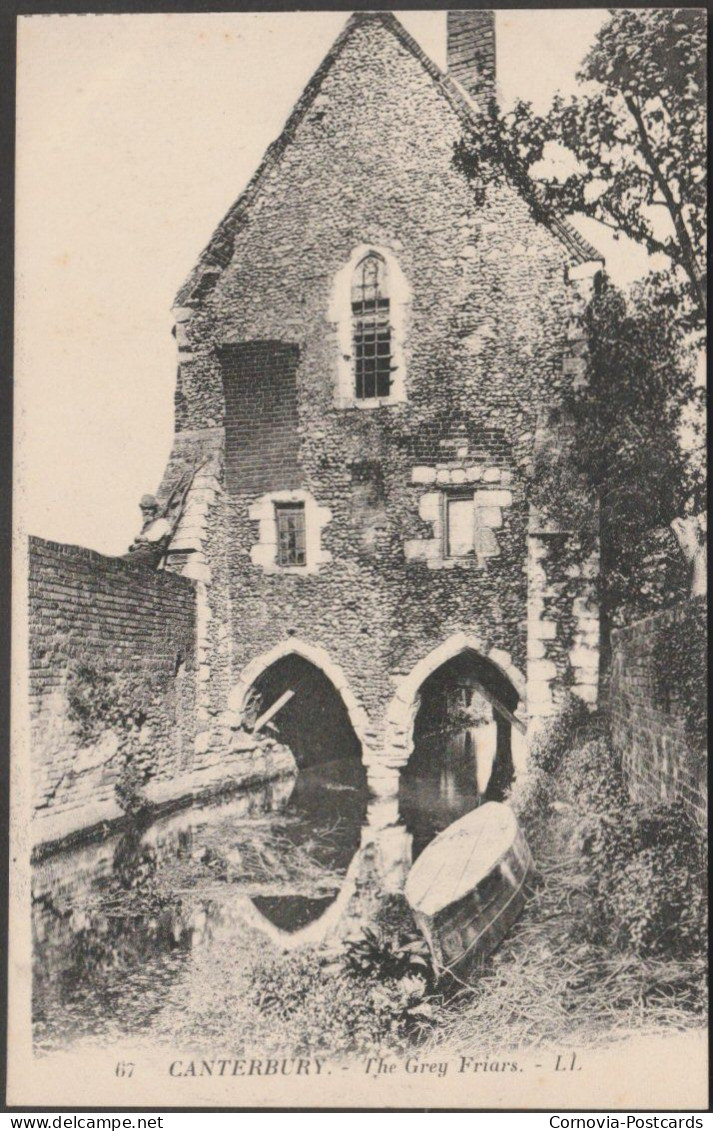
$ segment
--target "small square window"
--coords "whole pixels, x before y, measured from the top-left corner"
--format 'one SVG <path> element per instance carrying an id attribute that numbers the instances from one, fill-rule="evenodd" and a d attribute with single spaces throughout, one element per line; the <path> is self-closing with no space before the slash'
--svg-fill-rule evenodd
<path id="1" fill-rule="evenodd" d="M 445 557 L 450 558 L 475 557 L 475 511 L 473 497 L 471 496 L 449 497 L 445 498 L 445 540 Z"/>
<path id="2" fill-rule="evenodd" d="M 284 567 L 306 566 L 305 511 L 303 503 L 280 503 L 275 505 L 275 512 L 277 532 L 277 564 Z"/>

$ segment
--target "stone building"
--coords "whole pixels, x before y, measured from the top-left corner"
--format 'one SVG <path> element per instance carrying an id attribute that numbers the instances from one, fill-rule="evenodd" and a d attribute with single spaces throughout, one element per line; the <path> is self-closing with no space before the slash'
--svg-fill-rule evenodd
<path id="1" fill-rule="evenodd" d="M 448 74 L 434 65 L 391 13 L 355 13 L 305 89 L 282 133 L 214 235 L 178 295 L 174 309 L 178 362 L 174 445 L 159 493 L 164 500 L 187 468 L 196 470 L 167 565 L 196 581 L 198 596 L 198 759 L 219 758 L 243 742 L 256 687 L 273 699 L 299 677 L 302 689 L 291 710 L 311 711 L 308 671 L 331 683 L 352 723 L 372 785 L 389 791 L 408 759 L 423 685 L 453 668 L 457 680 L 478 684 L 494 704 L 499 727 L 530 726 L 556 710 L 567 686 L 591 705 L 597 697 L 596 559 L 582 560 L 575 532 L 550 529 L 527 505 L 527 478 L 536 442 L 556 416 L 562 390 L 584 373 L 584 345 L 579 319 L 602 259 L 562 218 L 540 221 L 500 168 L 475 187 L 454 164 L 454 148 L 478 129 L 478 98 L 495 90 L 494 13 L 480 10 L 448 13 Z"/>

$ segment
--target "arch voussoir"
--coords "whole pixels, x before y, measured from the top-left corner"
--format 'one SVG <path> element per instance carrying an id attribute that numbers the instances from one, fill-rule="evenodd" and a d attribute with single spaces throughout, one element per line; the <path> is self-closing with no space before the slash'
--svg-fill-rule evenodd
<path id="1" fill-rule="evenodd" d="M 388 705 L 385 718 L 384 759 L 391 765 L 405 765 L 413 749 L 413 729 L 420 702 L 420 689 L 427 678 L 450 660 L 465 652 L 474 652 L 496 668 L 508 681 L 517 693 L 523 706 L 526 689 L 526 682 L 522 674 L 515 666 L 509 653 L 503 649 L 489 647 L 481 638 L 461 631 L 453 634 L 417 662 L 408 674 L 401 678 Z"/>
<path id="2" fill-rule="evenodd" d="M 354 731 L 363 748 L 368 747 L 371 730 L 369 717 L 365 709 L 352 690 L 347 677 L 343 670 L 322 647 L 294 637 L 290 637 L 251 660 L 242 671 L 228 698 L 228 709 L 234 714 L 237 726 L 243 726 L 248 695 L 259 677 L 281 659 L 290 656 L 298 656 L 310 662 L 328 678 L 343 701 Z"/>

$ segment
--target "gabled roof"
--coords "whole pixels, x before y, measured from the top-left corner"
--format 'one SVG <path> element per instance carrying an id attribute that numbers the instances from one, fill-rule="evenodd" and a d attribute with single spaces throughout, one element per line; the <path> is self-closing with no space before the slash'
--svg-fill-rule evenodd
<path id="1" fill-rule="evenodd" d="M 391 12 L 354 12 L 302 93 L 279 137 L 268 146 L 263 160 L 245 189 L 220 223 L 176 297 L 175 306 L 185 305 L 203 282 L 208 290 L 232 257 L 234 237 L 264 178 L 276 166 L 318 94 L 325 78 L 347 43 L 357 29 L 367 23 L 381 23 L 421 64 L 466 126 L 471 129 L 478 127 L 478 109 L 462 86 L 435 64 Z M 603 256 L 577 232 L 567 220 L 550 211 L 545 221 L 564 245 L 575 262 L 603 261 Z"/>

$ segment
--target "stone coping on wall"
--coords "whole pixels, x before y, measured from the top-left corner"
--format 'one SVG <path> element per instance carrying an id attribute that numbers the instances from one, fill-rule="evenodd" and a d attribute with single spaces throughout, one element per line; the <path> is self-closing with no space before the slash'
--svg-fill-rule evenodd
<path id="1" fill-rule="evenodd" d="M 241 750 L 241 757 L 227 755 L 220 763 L 202 767 L 168 780 L 152 781 L 144 789 L 149 806 L 146 821 L 147 825 L 162 814 L 220 794 L 227 796 L 237 791 L 292 775 L 297 770 L 294 758 L 288 748 L 275 744 L 269 751 L 255 742 L 254 748 Z M 33 819 L 33 861 L 77 845 L 100 839 L 129 825 L 130 819 L 114 801 L 93 806 L 90 813 L 82 810 L 80 822 L 71 811 Z"/>
<path id="2" fill-rule="evenodd" d="M 158 585 L 167 585 L 174 588 L 183 588 L 187 591 L 195 591 L 195 584 L 193 580 L 162 570 L 156 569 L 152 566 L 142 565 L 128 561 L 119 556 L 114 556 L 75 544 L 61 543 L 45 539 L 31 534 L 28 538 L 30 552 L 47 550 L 62 557 L 85 561 L 98 567 L 101 572 L 121 574 L 135 578 L 137 571 L 155 576 Z"/>

